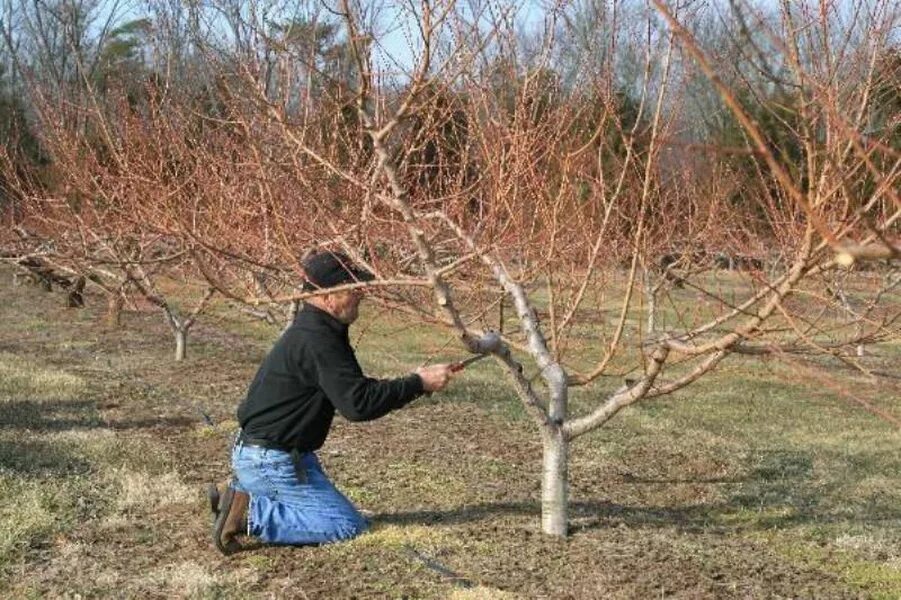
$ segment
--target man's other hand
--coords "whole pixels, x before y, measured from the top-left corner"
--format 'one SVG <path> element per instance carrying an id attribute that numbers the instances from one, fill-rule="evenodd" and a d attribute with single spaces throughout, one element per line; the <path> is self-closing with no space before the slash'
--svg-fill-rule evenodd
<path id="1" fill-rule="evenodd" d="M 439 364 L 430 366 L 418 368 L 415 372 L 421 379 L 423 383 L 423 387 L 426 392 L 434 392 L 442 390 L 447 384 L 453 374 L 453 364 Z"/>

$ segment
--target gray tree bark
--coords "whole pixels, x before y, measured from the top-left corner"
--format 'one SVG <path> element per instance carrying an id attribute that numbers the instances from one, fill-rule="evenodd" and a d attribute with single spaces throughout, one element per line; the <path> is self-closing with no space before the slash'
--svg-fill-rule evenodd
<path id="1" fill-rule="evenodd" d="M 186 353 L 187 331 L 183 329 L 175 329 L 175 336 L 176 343 L 175 358 L 176 361 L 183 361 L 186 357 Z"/>
<path id="2" fill-rule="evenodd" d="M 654 284 L 653 278 L 650 272 L 645 271 L 644 276 L 644 287 L 646 299 L 647 313 L 647 318 L 646 325 L 648 334 L 652 334 L 656 331 L 657 293 L 658 289 Z"/>
<path id="3" fill-rule="evenodd" d="M 569 442 L 561 430 L 557 429 L 550 432 L 543 432 L 543 453 L 542 498 L 541 508 L 542 516 L 542 529 L 544 533 L 559 536 L 566 536 L 568 531 L 567 525 L 568 519 L 568 454 Z"/>

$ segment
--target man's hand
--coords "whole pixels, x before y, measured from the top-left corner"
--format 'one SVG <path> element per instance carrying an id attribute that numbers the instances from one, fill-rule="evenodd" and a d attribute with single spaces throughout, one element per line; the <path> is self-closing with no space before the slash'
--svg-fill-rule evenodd
<path id="1" fill-rule="evenodd" d="M 453 364 L 439 364 L 430 366 L 418 368 L 415 372 L 421 379 L 423 383 L 423 387 L 426 392 L 434 392 L 442 390 L 447 384 L 453 374 Z"/>

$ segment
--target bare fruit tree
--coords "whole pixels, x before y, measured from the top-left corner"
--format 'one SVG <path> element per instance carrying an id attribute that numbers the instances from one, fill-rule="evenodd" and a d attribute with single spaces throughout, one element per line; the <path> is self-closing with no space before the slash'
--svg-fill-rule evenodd
<path id="1" fill-rule="evenodd" d="M 817 276 L 836 267 L 835 251 L 855 254 L 847 240 L 861 238 L 860 245 L 882 244 L 881 256 L 893 256 L 891 232 L 898 215 L 899 158 L 886 139 L 869 133 L 870 95 L 879 82 L 871 67 L 889 47 L 889 33 L 899 20 L 890 3 L 859 3 L 865 17 L 847 25 L 839 8 L 818 11 L 806 3 L 786 3 L 778 14 L 753 13 L 756 25 L 780 51 L 782 78 L 800 98 L 789 129 L 804 163 L 793 166 L 773 144 L 738 93 L 719 75 L 729 67 L 716 63 L 687 25 L 697 14 L 656 1 L 656 12 L 636 10 L 642 18 L 637 32 L 613 31 L 613 39 L 644 58 L 641 79 L 629 89 L 636 108 L 628 123 L 615 93 L 616 60 L 590 71 L 601 76 L 582 85 L 597 92 L 598 108 L 578 103 L 553 75 L 554 44 L 566 44 L 567 30 L 550 11 L 524 57 L 503 13 L 515 8 L 493 5 L 472 16 L 450 3 L 424 3 L 413 15 L 420 35 L 417 62 L 402 95 L 389 97 L 358 7 L 344 1 L 341 6 L 359 75 L 357 107 L 374 152 L 372 171 L 347 175 L 406 228 L 420 274 L 431 282 L 435 304 L 466 346 L 477 353 L 479 337 L 469 326 L 489 298 L 459 300 L 459 287 L 500 288 L 514 307 L 519 327 L 495 353 L 543 439 L 542 518 L 544 532 L 563 536 L 567 531 L 567 466 L 571 442 L 606 423 L 628 405 L 672 394 L 711 372 L 723 359 L 734 354 L 776 354 L 813 349 L 845 359 L 848 346 L 866 340 L 897 339 L 897 306 L 886 308 L 859 334 L 831 345 L 818 339 L 827 326 L 791 297 L 810 293 Z M 764 269 L 765 256 L 744 256 L 727 244 L 713 266 L 719 270 L 743 271 L 737 299 L 715 288 L 716 278 L 689 277 L 695 292 L 686 297 L 669 294 L 680 320 L 647 336 L 635 314 L 639 271 L 673 250 L 673 240 L 691 228 L 721 244 L 740 239 L 746 246 L 765 235 L 728 213 L 742 211 L 717 198 L 683 214 L 670 203 L 682 192 L 677 166 L 664 161 L 680 115 L 681 87 L 695 68 L 702 73 L 741 128 L 758 169 L 764 217 L 779 222 L 780 265 Z M 414 132 L 403 126 L 413 118 L 423 123 L 434 90 L 457 97 L 468 128 L 467 150 L 474 156 L 477 176 L 446 182 L 441 199 L 417 193 L 418 179 L 410 176 Z M 574 387 L 591 387 L 599 401 L 580 415 L 569 411 L 569 391 Z M 594 337 L 596 358 L 586 363 L 572 355 L 589 350 L 573 340 L 576 330 Z M 464 279 L 446 266 L 472 259 Z M 701 227 L 709 213 L 720 220 L 718 228 Z M 587 131 L 578 126 L 592 107 L 596 109 Z M 744 98 L 761 98 L 747 78 Z M 708 310 L 688 310 L 701 296 Z M 873 297 L 885 293 L 886 286 L 870 291 Z M 504 85 L 492 86 L 501 72 Z"/>
<path id="2" fill-rule="evenodd" d="M 37 260 L 49 270 L 101 290 L 108 300 L 107 323 L 117 327 L 123 304 L 139 297 L 160 311 L 174 338 L 176 362 L 185 359 L 188 333 L 215 293 L 208 285 L 199 298 L 187 298 L 188 308 L 178 306 L 179 282 L 197 278 L 189 250 L 191 240 L 175 235 L 149 217 L 157 205 L 150 199 L 157 195 L 167 198 L 166 186 L 158 179 L 160 162 L 167 154 L 153 143 L 154 138 L 165 147 L 166 141 L 143 129 L 134 112 L 121 97 L 115 97 L 100 110 L 100 97 L 91 95 L 87 106 L 42 95 L 43 88 L 35 87 L 33 99 L 45 149 L 53 157 L 54 175 L 64 182 L 53 190 L 33 180 L 29 172 L 22 173 L 7 155 L 4 165 L 7 177 L 23 198 L 21 215 L 16 226 L 26 247 L 10 255 L 11 261 Z M 159 279 L 169 280 L 167 290 L 160 286 Z M 100 140 L 86 132 L 99 132 Z M 161 127 L 156 133 L 168 133 Z"/>

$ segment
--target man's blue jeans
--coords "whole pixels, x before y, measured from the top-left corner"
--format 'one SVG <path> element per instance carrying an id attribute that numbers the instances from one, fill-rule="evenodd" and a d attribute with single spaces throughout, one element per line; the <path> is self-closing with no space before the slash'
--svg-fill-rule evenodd
<path id="1" fill-rule="evenodd" d="M 306 483 L 299 482 L 290 454 L 279 450 L 267 449 L 238 442 L 232 451 L 232 464 L 236 478 L 233 484 L 235 489 L 249 493 L 251 498 L 248 514 L 248 533 L 266 543 L 298 545 L 319 544 L 351 539 L 368 529 L 368 522 L 345 496 L 335 488 L 324 472 L 315 454 L 311 452 L 302 455 L 302 463 L 306 472 Z"/>

